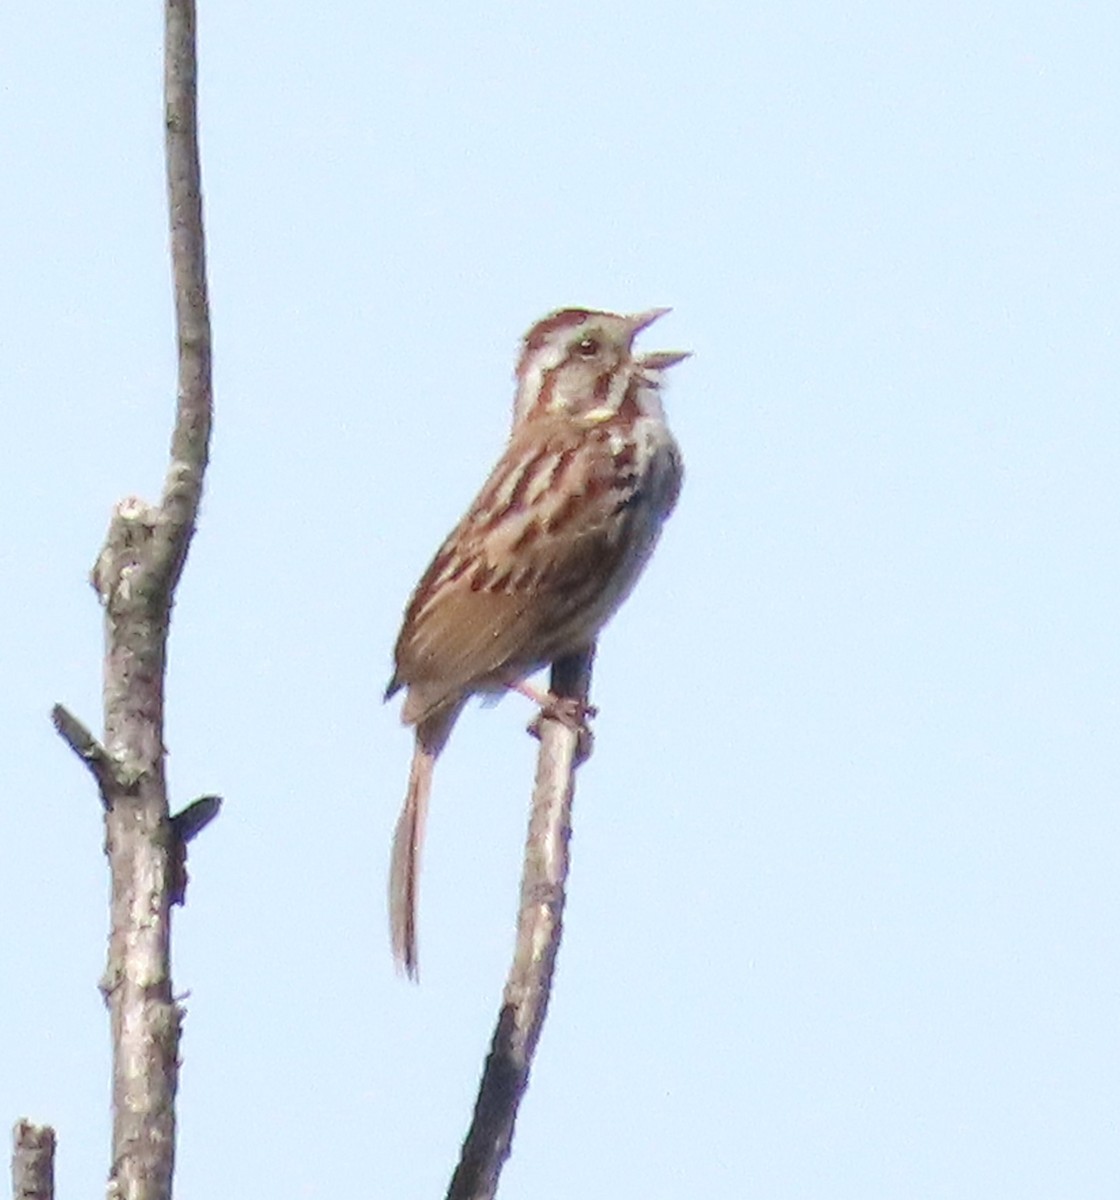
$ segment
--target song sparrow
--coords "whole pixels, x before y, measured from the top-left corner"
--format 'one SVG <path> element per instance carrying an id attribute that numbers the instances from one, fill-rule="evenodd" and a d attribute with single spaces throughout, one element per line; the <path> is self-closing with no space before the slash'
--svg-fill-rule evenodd
<path id="1" fill-rule="evenodd" d="M 669 310 L 661 308 L 630 316 L 578 309 L 557 311 L 531 327 L 524 339 L 516 374 L 518 383 L 510 442 L 469 510 L 442 545 L 411 596 L 395 649 L 395 671 L 385 698 L 407 688 L 401 720 L 415 727 L 415 745 L 406 797 L 395 833 L 389 887 L 392 945 L 399 966 L 415 979 L 417 970 L 416 913 L 419 859 L 433 767 L 468 697 L 521 685 L 527 676 L 563 656 L 589 646 L 636 582 L 676 501 L 683 474 L 679 451 L 666 423 L 659 395 L 662 371 L 688 357 L 686 352 L 633 353 L 633 338 Z"/>

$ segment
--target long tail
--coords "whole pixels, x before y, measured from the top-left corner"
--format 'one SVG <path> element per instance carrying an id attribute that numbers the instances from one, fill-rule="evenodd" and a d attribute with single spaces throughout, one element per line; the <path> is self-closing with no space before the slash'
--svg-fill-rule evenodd
<path id="1" fill-rule="evenodd" d="M 461 702 L 433 714 L 417 725 L 414 750 L 405 800 L 397 824 L 393 843 L 389 881 L 389 904 L 392 950 L 398 967 L 412 980 L 418 980 L 417 926 L 419 867 L 434 764 L 445 744 L 462 706 Z"/>

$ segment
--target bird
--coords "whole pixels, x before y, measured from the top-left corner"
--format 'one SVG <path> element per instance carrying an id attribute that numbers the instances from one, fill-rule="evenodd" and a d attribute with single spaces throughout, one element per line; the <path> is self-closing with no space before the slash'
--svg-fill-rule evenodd
<path id="1" fill-rule="evenodd" d="M 524 334 L 517 365 L 512 424 L 507 445 L 473 502 L 438 550 L 410 596 L 395 646 L 393 675 L 384 694 L 387 700 L 403 689 L 402 723 L 414 729 L 414 748 L 404 803 L 395 830 L 389 876 L 390 941 L 398 968 L 415 981 L 418 977 L 417 903 L 420 858 L 434 765 L 469 697 L 517 689 L 550 703 L 525 683 L 532 674 L 560 658 L 590 647 L 639 578 L 677 501 L 683 478 L 682 458 L 660 402 L 664 371 L 690 356 L 688 351 L 635 352 L 634 339 L 670 310 L 662 307 L 630 315 L 567 307 L 545 316 Z"/>

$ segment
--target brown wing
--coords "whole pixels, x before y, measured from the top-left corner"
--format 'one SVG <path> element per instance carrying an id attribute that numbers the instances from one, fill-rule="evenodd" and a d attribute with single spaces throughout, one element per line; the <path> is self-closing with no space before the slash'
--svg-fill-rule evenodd
<path id="1" fill-rule="evenodd" d="M 500 683 L 503 677 L 522 675 L 591 640 L 629 588 L 651 550 L 662 514 L 653 523 L 639 502 L 634 450 L 622 435 L 606 426 L 581 430 L 559 421 L 547 431 L 538 426 L 513 440 L 469 511 L 442 546 L 413 594 L 396 647 L 396 673 L 391 688 L 409 686 L 403 719 L 412 723 L 459 694 Z"/>

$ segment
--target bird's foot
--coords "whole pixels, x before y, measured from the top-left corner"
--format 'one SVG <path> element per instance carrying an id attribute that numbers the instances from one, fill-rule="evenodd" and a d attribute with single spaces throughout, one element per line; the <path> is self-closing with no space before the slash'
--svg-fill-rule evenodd
<path id="1" fill-rule="evenodd" d="M 598 714 L 596 707 L 577 697 L 559 697 L 549 692 L 542 691 L 523 681 L 519 681 L 508 686 L 526 696 L 539 706 L 540 711 L 527 728 L 529 733 L 540 739 L 542 722 L 547 719 L 554 719 L 577 733 L 576 766 L 589 758 L 593 745 L 593 735 L 588 722 Z"/>

